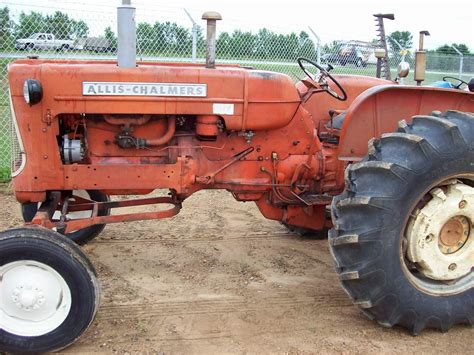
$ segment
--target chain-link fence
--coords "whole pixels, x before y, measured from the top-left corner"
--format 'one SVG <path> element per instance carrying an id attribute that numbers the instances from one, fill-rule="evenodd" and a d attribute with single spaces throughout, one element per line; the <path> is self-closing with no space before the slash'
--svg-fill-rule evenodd
<path id="1" fill-rule="evenodd" d="M 87 59 L 115 59 L 117 44 L 116 29 L 116 11 L 113 6 L 97 4 L 92 8 L 85 9 L 78 3 L 64 1 L 64 8 L 38 5 L 23 6 L 19 3 L 5 2 L 6 6 L 0 9 L 0 181 L 10 177 L 10 159 L 13 142 L 8 93 L 7 64 L 15 59 L 33 55 L 41 58 L 82 60 Z M 375 76 L 376 72 L 375 44 L 361 41 L 338 41 L 322 44 L 316 34 L 309 27 L 303 27 L 298 31 L 263 28 L 259 30 L 247 30 L 239 23 L 224 20 L 218 23 L 217 63 L 234 63 L 255 68 L 285 73 L 295 80 L 301 79 L 303 75 L 296 62 L 297 57 L 305 57 L 324 65 L 331 64 L 335 74 L 353 74 Z M 204 62 L 205 40 L 204 26 L 195 13 L 195 20 L 186 12 L 181 9 L 164 8 L 137 4 L 137 58 L 144 61 L 169 61 Z M 474 74 L 474 56 L 443 56 L 427 53 L 427 83 L 439 80 L 445 75 L 462 76 L 465 80 Z M 404 55 L 397 53 L 388 54 L 392 79 L 396 76 L 396 67 L 403 59 L 413 64 L 413 57 L 409 52 L 401 51 Z M 406 85 L 414 82 L 412 74 L 405 81 Z M 76 3 L 76 7 L 66 6 Z"/>

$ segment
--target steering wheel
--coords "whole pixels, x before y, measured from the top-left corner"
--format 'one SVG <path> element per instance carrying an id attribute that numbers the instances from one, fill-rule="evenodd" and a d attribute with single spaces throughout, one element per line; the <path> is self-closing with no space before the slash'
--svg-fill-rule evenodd
<path id="1" fill-rule="evenodd" d="M 448 82 L 452 85 L 457 89 L 461 89 L 460 88 L 464 83 L 467 86 L 469 86 L 469 84 L 463 80 L 462 79 L 450 76 L 444 76 L 442 79 L 443 81 Z M 456 81 L 460 83 L 457 85 L 452 84 L 449 80 L 445 80 L 447 79 L 451 79 Z"/>
<path id="2" fill-rule="evenodd" d="M 316 88 L 326 92 L 333 97 L 341 101 L 345 101 L 347 98 L 347 94 L 339 82 L 330 74 L 328 70 L 314 62 L 304 57 L 301 57 L 297 59 L 298 64 L 303 72 L 311 79 L 311 84 Z M 318 77 L 314 76 L 305 68 L 304 64 L 305 62 L 310 64 L 319 69 L 320 73 Z M 332 89 L 326 79 L 327 78 L 338 88 L 342 95 L 340 95 Z"/>

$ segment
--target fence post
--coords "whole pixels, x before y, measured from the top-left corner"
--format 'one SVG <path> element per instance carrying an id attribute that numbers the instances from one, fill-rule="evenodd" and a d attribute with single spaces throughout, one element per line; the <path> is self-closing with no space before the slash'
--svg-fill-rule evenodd
<path id="1" fill-rule="evenodd" d="M 459 70 L 459 79 L 462 79 L 463 67 L 463 61 L 464 57 L 462 52 L 460 52 L 453 44 L 452 48 L 457 52 L 460 57 Z"/>
<path id="2" fill-rule="evenodd" d="M 320 65 L 321 65 L 321 42 L 320 38 L 311 27 L 308 26 L 309 29 L 316 39 L 316 46 L 317 64 Z M 319 70 L 318 71 L 319 73 Z"/>
<path id="3" fill-rule="evenodd" d="M 196 62 L 197 60 L 197 35 L 199 27 L 199 26 L 194 20 L 188 11 L 184 8 L 183 9 L 186 13 L 192 23 L 192 62 Z"/>
<path id="4" fill-rule="evenodd" d="M 391 37 L 391 39 L 399 48 L 401 52 L 401 58 L 398 64 L 405 61 L 407 52 L 407 49 L 402 46 L 395 38 Z M 404 78 L 400 78 L 400 82 L 403 86 L 404 82 Z"/>

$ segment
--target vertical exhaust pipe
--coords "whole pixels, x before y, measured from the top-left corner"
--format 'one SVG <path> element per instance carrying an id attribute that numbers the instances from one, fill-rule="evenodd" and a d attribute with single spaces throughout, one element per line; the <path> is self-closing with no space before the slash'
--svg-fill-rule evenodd
<path id="1" fill-rule="evenodd" d="M 417 83 L 417 86 L 420 86 L 425 79 L 426 65 L 426 52 L 424 49 L 424 36 L 428 36 L 431 34 L 427 31 L 419 31 L 419 49 L 415 53 L 415 60 L 414 79 Z"/>
<path id="2" fill-rule="evenodd" d="M 202 15 L 202 19 L 207 21 L 207 31 L 206 54 L 206 68 L 215 68 L 216 48 L 216 21 L 222 20 L 222 16 L 217 12 L 212 11 L 208 11 Z"/>
<path id="3" fill-rule="evenodd" d="M 131 4 L 131 0 L 122 0 L 122 5 L 117 8 L 118 43 L 117 54 L 118 66 L 125 68 L 132 68 L 136 67 L 136 32 L 135 13 L 135 9 Z"/>

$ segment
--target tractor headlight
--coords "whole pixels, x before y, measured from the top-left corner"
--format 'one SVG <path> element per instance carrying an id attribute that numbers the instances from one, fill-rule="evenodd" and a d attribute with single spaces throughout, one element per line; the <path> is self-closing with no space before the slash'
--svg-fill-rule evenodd
<path id="1" fill-rule="evenodd" d="M 28 79 L 24 81 L 23 92 L 24 98 L 26 103 L 31 106 L 39 102 L 42 98 L 42 94 L 43 94 L 41 85 L 39 81 L 34 79 Z"/>

